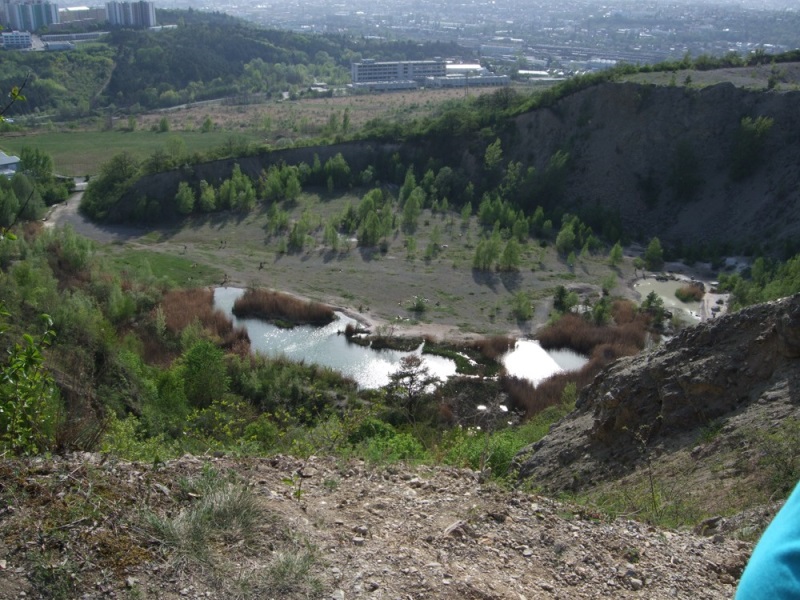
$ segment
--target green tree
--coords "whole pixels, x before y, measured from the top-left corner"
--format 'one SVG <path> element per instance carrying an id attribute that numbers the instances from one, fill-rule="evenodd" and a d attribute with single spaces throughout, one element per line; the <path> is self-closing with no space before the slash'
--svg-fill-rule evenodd
<path id="1" fill-rule="evenodd" d="M 660 241 L 657 237 L 652 238 L 647 247 L 644 254 L 644 262 L 647 269 L 652 271 L 659 270 L 663 267 L 664 263 L 663 250 Z"/>
<path id="2" fill-rule="evenodd" d="M 197 342 L 181 357 L 182 373 L 186 398 L 193 407 L 200 408 L 207 408 L 213 401 L 222 399 L 228 390 L 229 380 L 224 359 L 224 352 L 209 341 L 203 340 Z"/>
<path id="3" fill-rule="evenodd" d="M 521 258 L 521 251 L 519 243 L 515 237 L 511 237 L 506 244 L 499 261 L 499 269 L 503 271 L 515 271 L 519 269 Z"/>
<path id="4" fill-rule="evenodd" d="M 252 210 L 255 206 L 256 198 L 255 189 L 249 177 L 243 173 L 237 162 L 234 166 L 232 174 L 230 179 L 224 181 L 220 187 L 218 196 L 220 208 L 228 208 L 245 212 Z"/>
<path id="5" fill-rule="evenodd" d="M 577 238 L 574 227 L 574 222 L 566 219 L 556 238 L 556 247 L 559 253 L 563 255 L 567 255 L 574 250 Z"/>
<path id="6" fill-rule="evenodd" d="M 369 213 L 358 232 L 358 241 L 360 246 L 369 247 L 376 246 L 381 236 L 381 223 L 377 213 L 373 211 Z"/>
<path id="7" fill-rule="evenodd" d="M 609 299 L 606 296 L 602 296 L 592 308 L 592 318 L 595 324 L 600 325 L 606 325 L 611 319 L 611 304 Z"/>
<path id="8" fill-rule="evenodd" d="M 348 187 L 350 183 L 350 168 L 347 162 L 341 153 L 337 153 L 334 157 L 330 158 L 324 165 L 324 172 L 327 178 L 332 179 L 332 185 L 336 188 L 344 189 Z"/>
<path id="9" fill-rule="evenodd" d="M 26 147 L 21 148 L 19 153 L 20 165 L 20 170 L 31 176 L 39 182 L 49 182 L 53 177 L 54 166 L 51 156 L 38 148 Z"/>
<path id="10" fill-rule="evenodd" d="M 82 199 L 80 208 L 83 213 L 90 217 L 101 221 L 106 219 L 109 208 L 118 202 L 122 196 L 139 176 L 140 170 L 140 163 L 133 155 L 125 152 L 114 156 L 106 163 L 101 166 L 99 174 L 91 180 Z"/>
<path id="11" fill-rule="evenodd" d="M 325 226 L 323 234 L 323 243 L 327 246 L 331 248 L 334 252 L 338 251 L 339 247 L 339 235 L 335 226 L 332 222 L 328 222 Z"/>
<path id="12" fill-rule="evenodd" d="M 472 215 L 472 205 L 470 202 L 466 202 L 462 208 L 461 213 L 461 220 L 462 228 L 466 229 L 469 225 L 470 220 Z"/>
<path id="13" fill-rule="evenodd" d="M 405 240 L 406 252 L 406 256 L 407 260 L 412 260 L 416 257 L 417 243 L 416 238 L 412 236 L 408 236 Z"/>
<path id="14" fill-rule="evenodd" d="M 641 306 L 641 310 L 651 315 L 657 326 L 660 325 L 664 318 L 665 314 L 664 302 L 661 298 L 655 291 L 651 291 L 646 297 Z"/>
<path id="15" fill-rule="evenodd" d="M 44 367 L 43 351 L 51 342 L 55 335 L 50 317 L 42 315 L 43 333 L 37 337 L 25 333 L 20 341 L 13 344 L 8 349 L 4 360 L 0 365 L 0 449 L 18 454 L 35 454 L 46 450 L 53 442 L 58 406 L 57 392 L 53 379 Z M 11 316 L 0 303 L 0 335 L 5 339 L 6 332 L 5 323 Z"/>
<path id="16" fill-rule="evenodd" d="M 216 192 L 213 185 L 204 180 L 201 180 L 200 185 L 200 193 L 198 201 L 200 208 L 203 212 L 211 212 L 216 210 L 217 199 Z"/>
<path id="17" fill-rule="evenodd" d="M 404 206 L 408 198 L 417 186 L 413 166 L 410 166 L 406 172 L 403 184 L 401 187 L 399 194 L 399 202 L 401 206 Z"/>
<path id="18" fill-rule="evenodd" d="M 195 203 L 195 194 L 187 182 L 180 182 L 177 194 L 176 195 L 175 200 L 178 212 L 184 215 L 188 215 L 192 213 Z"/>
<path id="19" fill-rule="evenodd" d="M 415 187 L 406 200 L 403 209 L 403 214 L 402 223 L 403 227 L 406 232 L 412 233 L 416 230 L 417 224 L 425 199 L 425 195 L 424 190 L 420 187 Z"/>
<path id="20" fill-rule="evenodd" d="M 477 244 L 473 262 L 473 267 L 479 270 L 490 270 L 500 255 L 501 237 L 499 232 L 499 228 L 495 228 L 491 236 L 482 238 Z"/>
<path id="21" fill-rule="evenodd" d="M 559 312 L 565 313 L 571 311 L 572 308 L 578 304 L 579 299 L 576 293 L 568 291 L 563 285 L 558 285 L 554 294 L 554 309 Z"/>
<path id="22" fill-rule="evenodd" d="M 407 420 L 413 422 L 419 418 L 424 407 L 424 400 L 429 396 L 428 391 L 440 379 L 431 375 L 429 369 L 424 364 L 421 357 L 416 354 L 411 354 L 402 358 L 400 369 L 390 375 L 390 382 L 387 388 L 389 403 L 400 409 Z"/>
<path id="23" fill-rule="evenodd" d="M 503 158 L 503 153 L 500 139 L 498 137 L 496 140 L 487 146 L 484 157 L 484 162 L 485 166 L 488 171 L 494 171 L 499 168 Z"/>
<path id="24" fill-rule="evenodd" d="M 611 266 L 618 266 L 622 262 L 623 258 L 623 249 L 620 242 L 618 240 L 611 249 L 608 257 L 608 261 Z"/>
<path id="25" fill-rule="evenodd" d="M 159 120 L 158 125 L 158 132 L 161 133 L 165 133 L 169 131 L 170 130 L 170 126 L 169 121 L 165 115 L 164 117 L 163 117 Z"/>

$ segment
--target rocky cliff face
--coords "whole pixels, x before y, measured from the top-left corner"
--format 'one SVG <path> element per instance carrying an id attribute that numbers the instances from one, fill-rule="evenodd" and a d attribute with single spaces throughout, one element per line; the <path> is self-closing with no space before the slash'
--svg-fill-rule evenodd
<path id="1" fill-rule="evenodd" d="M 569 151 L 571 169 L 561 207 L 571 210 L 598 208 L 619 212 L 627 233 L 657 236 L 673 245 L 729 242 L 760 245 L 798 238 L 800 231 L 800 114 L 796 109 L 800 92 L 769 92 L 746 90 L 727 82 L 703 88 L 622 83 L 604 83 L 565 97 L 552 107 L 519 116 L 515 130 L 504 143 L 508 158 L 544 168 L 551 155 L 559 149 Z M 737 180 L 730 176 L 735 145 L 743 117 L 769 117 L 774 121 L 750 175 Z"/>
<path id="2" fill-rule="evenodd" d="M 753 91 L 725 83 L 701 87 L 672 86 L 635 83 L 602 83 L 566 96 L 550 107 L 531 111 L 502 126 L 503 159 L 544 170 L 556 151 L 569 153 L 569 172 L 563 193 L 534 199 L 549 209 L 618 213 L 626 236 L 658 237 L 670 246 L 732 245 L 737 248 L 750 246 L 778 252 L 787 244 L 795 250 L 800 234 L 800 135 L 799 91 Z M 404 164 L 415 163 L 419 174 L 432 163 L 462 168 L 465 177 L 481 186 L 486 140 L 482 134 L 468 138 L 418 140 L 402 143 L 369 141 L 276 151 L 254 156 L 210 162 L 186 169 L 143 177 L 110 212 L 110 221 L 129 221 L 141 197 L 159 200 L 162 219 L 181 219 L 172 202 L 181 180 L 197 186 L 202 178 L 216 185 L 229 176 L 234 164 L 256 180 L 262 169 L 278 162 L 311 164 L 316 153 L 322 162 L 341 151 L 355 173 L 368 166 L 386 164 L 396 152 Z M 730 177 L 734 151 L 743 117 L 773 119 L 773 123 L 752 161 L 752 172 L 741 178 Z"/>
<path id="3" fill-rule="evenodd" d="M 800 294 L 778 301 L 756 306 L 688 328 L 661 346 L 633 357 L 618 360 L 598 375 L 593 383 L 582 391 L 573 413 L 555 425 L 547 436 L 525 451 L 520 460 L 520 475 L 547 489 L 582 489 L 602 481 L 623 476 L 641 463 L 643 454 L 659 456 L 696 446 L 702 431 L 712 427 L 728 435 L 744 428 L 767 429 L 789 418 L 800 416 Z"/>

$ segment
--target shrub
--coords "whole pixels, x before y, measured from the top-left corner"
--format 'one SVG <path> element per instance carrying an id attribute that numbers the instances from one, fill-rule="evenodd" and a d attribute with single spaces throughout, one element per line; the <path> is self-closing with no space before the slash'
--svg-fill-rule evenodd
<path id="1" fill-rule="evenodd" d="M 697 302 L 701 301 L 704 295 L 704 290 L 699 286 L 692 284 L 682 286 L 675 291 L 675 296 L 683 302 L 689 302 L 693 301 Z"/>
<path id="2" fill-rule="evenodd" d="M 49 345 L 55 333 L 51 329 L 52 321 L 46 314 L 43 318 L 44 331 L 37 339 L 25 332 L 22 341 L 13 344 L 8 350 L 8 357 L 0 366 L 0 450 L 22 454 L 36 454 L 48 448 L 53 442 L 58 406 L 57 395 L 53 378 L 44 368 L 43 350 Z M 0 335 L 6 333 L 3 321 L 10 316 L 0 304 Z"/>
<path id="3" fill-rule="evenodd" d="M 412 434 L 406 433 L 398 433 L 391 436 L 383 436 L 373 437 L 368 440 L 364 446 L 364 450 L 365 458 L 377 462 L 385 462 L 389 461 L 422 459 L 426 456 L 426 452 L 423 446 Z"/>

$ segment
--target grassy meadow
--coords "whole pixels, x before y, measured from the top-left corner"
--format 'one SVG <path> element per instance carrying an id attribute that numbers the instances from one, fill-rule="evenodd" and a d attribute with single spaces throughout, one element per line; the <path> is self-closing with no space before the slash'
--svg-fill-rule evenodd
<path id="1" fill-rule="evenodd" d="M 115 154 L 128 152 L 142 161 L 158 149 L 169 152 L 172 145 L 177 143 L 185 153 L 203 152 L 229 143 L 256 142 L 261 140 L 257 133 L 249 132 L 235 132 L 223 130 L 216 130 L 206 133 L 195 131 L 170 131 L 163 134 L 148 130 L 125 131 L 117 129 L 109 131 L 86 130 L 64 131 L 47 131 L 34 130 L 29 132 L 0 135 L 0 148 L 7 153 L 16 154 L 24 147 L 35 147 L 49 154 L 53 159 L 56 172 L 63 175 L 79 176 L 96 174 L 102 164 Z"/>
<path id="2" fill-rule="evenodd" d="M 390 94 L 373 94 L 328 98 L 310 98 L 291 101 L 270 101 L 266 103 L 240 106 L 211 103 L 193 105 L 135 116 L 135 128 L 130 131 L 128 118 L 115 118 L 109 128 L 107 120 L 99 119 L 27 128 L 0 135 L 0 150 L 16 155 L 24 146 L 34 146 L 51 155 L 57 172 L 64 175 L 80 176 L 96 174 L 102 164 L 115 154 L 127 151 L 139 159 L 145 159 L 159 149 L 171 155 L 176 148 L 187 155 L 231 144 L 263 143 L 278 147 L 291 144 L 303 139 L 357 131 L 368 121 L 378 118 L 406 121 L 432 114 L 443 102 L 464 96 L 464 90 L 421 90 Z M 493 88 L 469 90 L 470 95 L 494 92 Z M 166 119 L 169 131 L 158 132 L 162 119 Z M 210 127 L 203 128 L 206 120 L 210 120 Z M 348 123 L 344 132 L 345 111 Z"/>

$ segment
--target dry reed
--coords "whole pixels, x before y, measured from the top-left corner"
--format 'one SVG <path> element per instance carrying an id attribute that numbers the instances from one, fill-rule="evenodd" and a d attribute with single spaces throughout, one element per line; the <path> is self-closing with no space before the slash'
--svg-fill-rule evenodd
<path id="1" fill-rule="evenodd" d="M 508 336 L 492 336 L 494 337 L 483 338 L 469 342 L 467 346 L 479 351 L 486 358 L 492 360 L 496 360 L 501 356 L 514 348 L 516 342 L 515 338 Z"/>
<path id="2" fill-rule="evenodd" d="M 545 380 L 535 387 L 529 381 L 507 376 L 502 378 L 501 385 L 510 398 L 513 408 L 523 412 L 527 418 L 561 402 L 564 388 L 569 383 L 575 383 L 578 390 L 591 383 L 600 370 L 618 358 L 637 354 L 644 346 L 647 335 L 648 317 L 637 312 L 632 303 L 625 301 L 616 301 L 612 307 L 612 314 L 616 325 L 598 326 L 577 315 L 571 314 L 565 315 L 557 322 L 541 331 L 537 336 L 542 347 L 549 349 L 568 348 L 589 356 L 589 361 L 578 371 L 559 373 Z"/>
<path id="3" fill-rule="evenodd" d="M 241 355 L 249 354 L 250 348 L 250 342 L 248 334 L 243 327 L 235 328 L 231 320 L 222 311 L 213 309 L 213 290 L 206 288 L 199 289 L 177 290 L 168 291 L 162 298 L 161 307 L 164 314 L 167 331 L 176 336 L 188 326 L 196 321 L 222 347 Z"/>
<path id="4" fill-rule="evenodd" d="M 335 318 L 334 310 L 329 306 L 319 303 L 300 299 L 285 293 L 261 289 L 249 289 L 234 303 L 233 314 L 240 318 L 245 317 L 257 318 L 268 321 L 277 320 L 286 321 L 292 324 L 301 324 L 324 325 L 332 322 Z"/>

